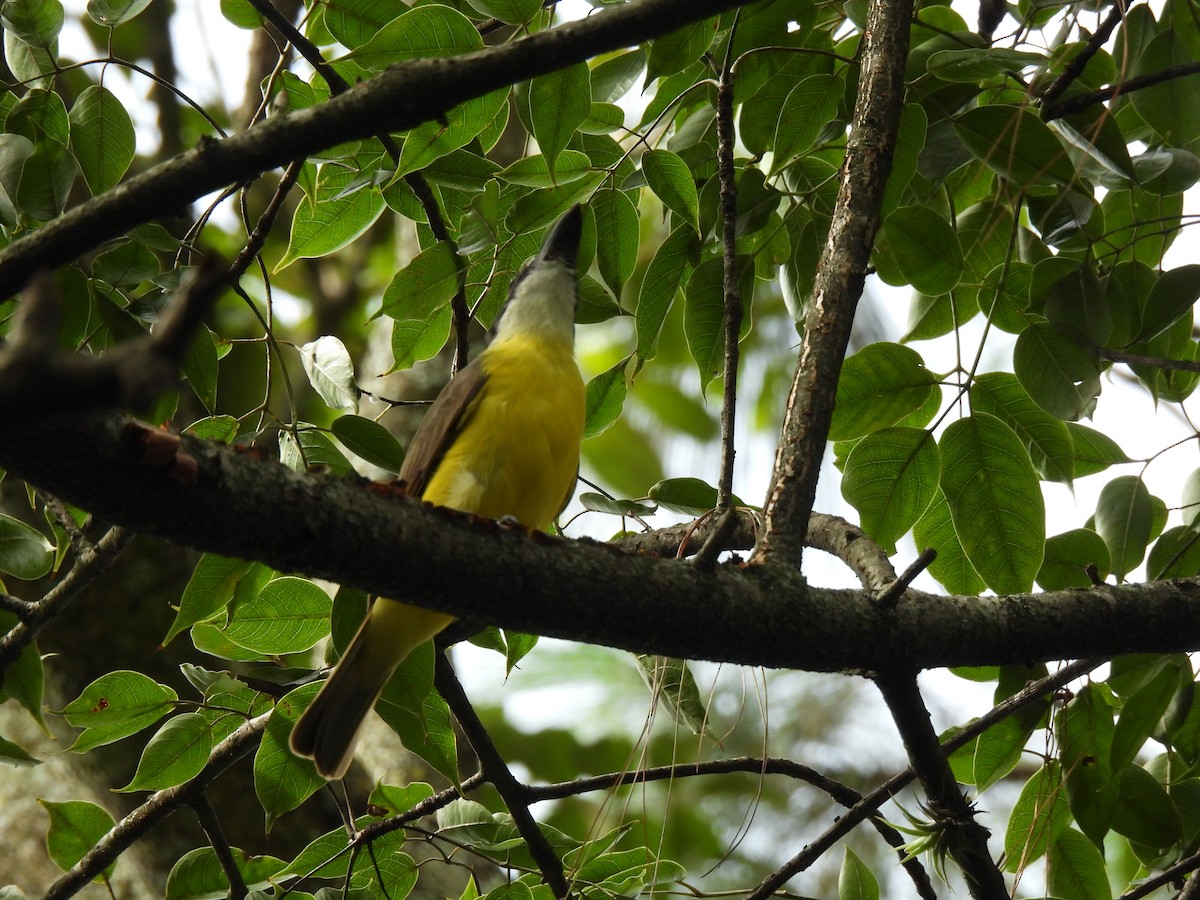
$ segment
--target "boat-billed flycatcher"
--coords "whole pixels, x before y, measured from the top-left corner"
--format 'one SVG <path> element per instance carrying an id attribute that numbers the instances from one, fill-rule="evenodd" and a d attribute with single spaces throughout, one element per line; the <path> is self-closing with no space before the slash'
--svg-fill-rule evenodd
<path id="1" fill-rule="evenodd" d="M 515 276 L 489 346 L 445 386 L 428 411 L 410 445 L 399 476 L 409 493 L 431 503 L 493 518 L 511 516 L 530 528 L 545 530 L 570 499 L 576 479 L 584 421 L 585 389 L 574 355 L 574 317 L 579 297 L 575 267 L 583 217 L 576 205 L 548 232 L 540 252 Z M 350 764 L 360 726 L 393 672 L 412 650 L 452 623 L 454 617 L 385 598 L 378 599 L 318 695 L 297 722 L 290 739 L 293 752 L 313 759 L 319 772 L 327 778 L 341 777 Z"/>

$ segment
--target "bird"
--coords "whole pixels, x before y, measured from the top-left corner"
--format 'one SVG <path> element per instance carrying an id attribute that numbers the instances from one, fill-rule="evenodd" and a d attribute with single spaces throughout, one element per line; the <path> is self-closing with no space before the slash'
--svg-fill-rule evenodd
<path id="1" fill-rule="evenodd" d="M 570 500 L 577 478 L 585 415 L 585 387 L 574 352 L 574 323 L 578 302 L 578 278 L 575 270 L 582 227 L 582 208 L 576 204 L 548 230 L 539 253 L 515 274 L 486 348 L 448 382 L 433 402 L 414 435 L 398 477 L 406 492 L 429 503 L 495 519 L 514 520 L 531 529 L 546 530 Z M 318 772 L 327 779 L 342 778 L 351 763 L 360 728 L 391 675 L 410 652 L 454 622 L 453 616 L 382 596 L 376 600 L 335 668 L 293 729 L 289 744 L 296 755 L 313 759 Z"/>

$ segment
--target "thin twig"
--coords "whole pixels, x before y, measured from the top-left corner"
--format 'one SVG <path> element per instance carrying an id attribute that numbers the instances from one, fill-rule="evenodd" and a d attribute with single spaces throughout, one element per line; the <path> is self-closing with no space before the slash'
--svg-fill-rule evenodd
<path id="1" fill-rule="evenodd" d="M 866 818 L 917 778 L 911 768 L 889 779 L 864 797 L 862 801 L 846 812 L 826 831 L 764 880 L 744 900 L 768 900 L 794 876 L 807 869 Z M 965 727 L 942 745 L 943 751 L 948 754 L 968 743 L 993 725 L 1046 695 L 1083 676 L 1107 660 L 1089 659 L 1070 663 L 1055 673 L 1028 685 Z"/>
<path id="2" fill-rule="evenodd" d="M 913 580 L 931 564 L 937 558 L 937 551 L 932 548 L 926 548 L 904 571 L 897 579 L 877 594 L 876 599 L 881 606 L 890 606 L 894 605 L 911 584 Z"/>
<path id="3" fill-rule="evenodd" d="M 228 900 L 242 900 L 248 893 L 248 889 L 234 858 L 233 851 L 224 834 L 220 820 L 205 793 L 202 792 L 188 803 L 193 811 L 213 850 L 217 860 L 229 883 Z"/>
<path id="4" fill-rule="evenodd" d="M 1117 0 L 1107 16 L 1080 51 L 1071 60 L 1062 72 L 1041 96 L 1040 101 L 1043 108 L 1052 107 L 1067 89 L 1082 73 L 1093 56 L 1104 46 L 1115 27 L 1123 20 L 1126 10 L 1126 3 L 1122 0 Z"/>
<path id="5" fill-rule="evenodd" d="M 529 788 L 514 777 L 470 703 L 447 657 L 442 653 L 438 653 L 435 672 L 435 685 L 459 723 L 479 762 L 483 775 L 496 789 L 508 808 L 517 829 L 526 843 L 532 857 L 541 870 L 543 879 L 559 900 L 569 897 L 571 893 L 561 861 L 538 826 L 529 809 Z"/>
<path id="6" fill-rule="evenodd" d="M 1144 355 L 1106 348 L 1098 348 L 1097 352 L 1101 357 L 1116 362 L 1132 365 L 1140 365 L 1170 371 L 1177 371 L 1200 372 L 1200 361 L 1171 359 Z"/>
<path id="7" fill-rule="evenodd" d="M 75 598 L 103 572 L 128 545 L 134 535 L 124 528 L 113 527 L 94 545 L 86 546 L 77 553 L 74 564 L 58 583 L 37 602 L 26 604 L 23 612 L 10 608 L 22 620 L 0 639 L 0 682 L 6 669 L 13 664 L 21 653 L 54 618 L 64 611 Z"/>
<path id="8" fill-rule="evenodd" d="M 1082 111 L 1090 106 L 1107 101 L 1119 96 L 1192 75 L 1200 72 L 1200 62 L 1193 62 L 1165 68 L 1157 72 L 1135 77 L 1123 82 L 1111 85 L 1093 92 L 1068 98 L 1045 108 L 1042 115 L 1043 121 L 1049 121 Z"/>
<path id="9" fill-rule="evenodd" d="M 717 493 L 716 510 L 723 511 L 732 504 L 735 451 L 736 409 L 740 330 L 744 312 L 740 292 L 736 253 L 737 193 L 734 165 L 734 128 L 732 51 L 740 13 L 738 9 L 731 25 L 717 88 L 716 128 L 717 132 L 717 168 L 722 226 L 722 243 L 724 322 L 723 398 L 721 412 L 721 462 Z"/>
<path id="10" fill-rule="evenodd" d="M 1139 900 L 1148 896 L 1159 888 L 1174 881 L 1183 876 L 1200 870 L 1200 852 L 1187 857 L 1165 870 L 1141 883 L 1138 887 L 1121 895 L 1117 900 Z M 1197 877 L 1193 875 L 1175 900 L 1193 900 L 1197 895 Z"/>
<path id="11" fill-rule="evenodd" d="M 987 849 L 989 831 L 975 819 L 975 809 L 964 796 L 949 766 L 919 689 L 915 671 L 882 673 L 875 680 L 901 736 L 907 755 L 929 801 L 928 806 L 937 817 L 937 826 L 949 833 L 945 847 L 962 872 L 971 895 L 976 900 L 1008 900 L 1009 894 L 1002 874 Z"/>

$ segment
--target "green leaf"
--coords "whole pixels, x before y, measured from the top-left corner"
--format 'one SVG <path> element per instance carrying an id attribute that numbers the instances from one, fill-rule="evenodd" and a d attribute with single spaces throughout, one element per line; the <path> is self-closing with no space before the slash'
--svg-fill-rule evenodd
<path id="1" fill-rule="evenodd" d="M 142 730 L 174 710 L 177 695 L 171 688 L 157 683 L 145 675 L 131 671 L 119 670 L 105 674 L 88 685 L 80 695 L 61 711 L 71 726 L 84 729 L 69 749 L 79 753 L 114 742 Z"/>
<path id="2" fill-rule="evenodd" d="M 395 274 L 383 294 L 381 312 L 397 320 L 427 321 L 454 297 L 458 288 L 458 258 L 449 242 L 439 241 L 421 252 Z"/>
<path id="3" fill-rule="evenodd" d="M 831 121 L 836 119 L 845 88 L 842 78 L 838 75 L 822 73 L 808 76 L 800 81 L 790 92 L 784 101 L 777 124 L 773 149 L 774 153 L 770 174 L 774 175 L 813 148 L 821 134 Z"/>
<path id="4" fill-rule="evenodd" d="M 699 199 L 694 174 L 687 164 L 679 155 L 668 150 L 650 149 L 641 156 L 641 164 L 648 186 L 659 198 L 665 207 L 675 213 L 698 233 L 700 229 L 699 210 Z"/>
<path id="5" fill-rule="evenodd" d="M 1138 753 L 1155 731 L 1180 687 L 1181 673 L 1190 681 L 1190 668 L 1183 674 L 1184 666 L 1180 658 L 1160 658 L 1165 663 L 1147 683 L 1124 700 L 1115 726 L 1111 749 L 1111 758 L 1113 770 L 1119 770 L 1133 763 Z M 1154 846 L 1166 846 L 1151 844 L 1147 841 L 1139 841 Z"/>
<path id="6" fill-rule="evenodd" d="M 37 580 L 50 572 L 54 559 L 54 547 L 42 533 L 13 517 L 0 514 L 0 571 L 22 580 Z"/>
<path id="7" fill-rule="evenodd" d="M 99 25 L 112 28 L 132 20 L 150 5 L 151 0 L 88 0 L 87 11 L 90 18 Z"/>
<path id="8" fill-rule="evenodd" d="M 660 333 L 668 312 L 675 299 L 679 285 L 690 267 L 689 254 L 694 234 L 689 226 L 681 225 L 674 229 L 657 249 L 646 270 L 639 291 L 635 322 L 637 345 L 638 369 L 656 355 Z"/>
<path id="9" fill-rule="evenodd" d="M 324 8 L 323 24 L 338 41 L 352 51 L 367 43 L 389 23 L 403 7 L 398 8 L 398 4 L 371 0 L 329 0 Z"/>
<path id="10" fill-rule="evenodd" d="M 1066 422 L 1067 428 L 1072 440 L 1074 460 L 1074 477 L 1081 477 L 1103 471 L 1112 465 L 1132 461 L 1112 438 L 1089 427 L 1072 422 Z"/>
<path id="11" fill-rule="evenodd" d="M 183 592 L 175 619 L 163 640 L 164 645 L 168 644 L 180 633 L 195 624 L 213 617 L 228 604 L 239 584 L 258 564 L 205 553 L 199 560 Z"/>
<path id="12" fill-rule="evenodd" d="M 203 418 L 196 421 L 184 429 L 185 433 L 190 434 L 202 440 L 228 444 L 234 440 L 238 433 L 240 426 L 237 419 L 228 415 L 217 415 Z"/>
<path id="13" fill-rule="evenodd" d="M 980 794 L 987 788 L 1011 772 L 1021 760 L 1031 729 L 1027 730 L 1014 715 L 1003 719 L 983 732 L 976 741 L 972 769 L 977 790 Z"/>
<path id="14" fill-rule="evenodd" d="M 1152 128 L 1162 143 L 1185 148 L 1200 139 L 1200 87 L 1190 78 L 1169 78 L 1131 93 L 1129 99 L 1141 119 Z M 1174 27 L 1167 27 L 1158 32 L 1138 57 L 1131 74 L 1135 76 L 1157 75 L 1174 67 L 1195 64 L 1195 57 Z"/>
<path id="15" fill-rule="evenodd" d="M 1050 842 L 1047 852 L 1047 883 L 1050 895 L 1068 900 L 1111 900 L 1112 894 L 1108 881 L 1103 857 L 1095 845 L 1077 831 L 1066 829 L 1060 833 Z"/>
<path id="16" fill-rule="evenodd" d="M 327 783 L 318 775 L 311 760 L 298 757 L 290 752 L 288 741 L 296 721 L 315 696 L 320 687 L 320 683 L 310 683 L 295 689 L 279 700 L 268 721 L 254 758 L 253 771 L 255 792 L 266 814 L 267 830 L 279 816 L 297 807 L 309 796 Z"/>
<path id="17" fill-rule="evenodd" d="M 940 488 L 934 499 L 913 528 L 914 541 L 919 549 L 933 548 L 938 554 L 929 567 L 929 571 L 949 592 L 964 595 L 977 595 L 987 586 L 967 557 L 954 526 L 949 506 Z"/>
<path id="18" fill-rule="evenodd" d="M 1007 824 L 1004 841 L 1006 869 L 1011 872 L 1023 871 L 1047 853 L 1050 844 L 1064 831 L 1068 829 L 1071 819 L 1063 784 L 1060 763 L 1051 759 L 1035 772 L 1023 787 Z"/>
<path id="19" fill-rule="evenodd" d="M 557 184 L 568 183 L 583 177 L 593 170 L 590 158 L 585 153 L 575 150 L 563 150 L 556 159 L 553 173 L 550 169 L 546 156 L 540 154 L 523 157 L 497 173 L 498 177 L 510 183 L 535 188 L 547 188 Z"/>
<path id="20" fill-rule="evenodd" d="M 378 218 L 386 206 L 381 191 L 369 184 L 352 190 L 352 184 L 360 180 L 363 174 L 354 169 L 327 163 L 319 168 L 315 189 L 310 197 L 297 204 L 293 217 L 288 249 L 273 271 L 277 274 L 299 259 L 326 256 L 348 245 L 367 230 Z"/>
<path id="21" fill-rule="evenodd" d="M 74 157 L 64 145 L 52 142 L 35 145 L 34 151 L 26 158 L 21 174 L 17 194 L 18 208 L 34 220 L 47 221 L 57 217 L 65 207 L 78 170 Z"/>
<path id="22" fill-rule="evenodd" d="M 97 195 L 116 185 L 127 171 L 136 151 L 136 139 L 133 124 L 125 108 L 113 94 L 101 85 L 90 85 L 78 96 L 70 112 L 70 138 L 72 151 L 92 194 Z"/>
<path id="23" fill-rule="evenodd" d="M 382 782 L 375 784 L 368 799 L 368 805 L 381 808 L 391 815 L 399 815 L 409 811 L 419 803 L 434 796 L 434 790 L 428 783 L 414 782 L 402 787 Z"/>
<path id="24" fill-rule="evenodd" d="M 577 498 L 585 510 L 620 516 L 644 516 L 653 514 L 657 508 L 654 504 L 647 503 L 638 500 L 624 499 L 615 499 L 593 492 L 583 492 Z"/>
<path id="25" fill-rule="evenodd" d="M 438 693 L 432 689 L 433 657 L 434 651 L 432 642 L 427 642 L 415 650 L 401 665 L 386 686 L 376 706 L 376 711 L 400 738 L 406 749 L 416 754 L 453 782 L 458 779 L 458 761 L 455 735 L 448 706 Z"/>
<path id="26" fill-rule="evenodd" d="M 847 846 L 844 850 L 844 855 L 838 881 L 838 900 L 879 900 L 880 892 L 877 880 L 867 865 Z"/>
<path id="27" fill-rule="evenodd" d="M 209 898 L 226 896 L 230 893 L 228 877 L 212 847 L 201 847 L 188 852 L 178 859 L 168 875 L 163 900 L 205 900 Z M 250 891 L 265 891 L 270 885 L 270 878 L 286 866 L 284 861 L 271 856 L 250 856 L 244 851 L 234 847 L 229 849 L 235 866 L 242 877 L 242 881 Z M 299 898 L 305 895 L 290 891 L 289 895 Z"/>
<path id="28" fill-rule="evenodd" d="M 716 378 L 723 375 L 725 355 L 725 305 L 723 260 L 717 256 L 703 261 L 694 269 L 685 289 L 684 331 L 689 350 L 696 363 L 703 391 Z M 750 314 L 754 277 L 753 268 L 745 257 L 738 257 L 740 301 L 743 313 L 739 336 L 739 342 L 749 333 L 751 322 Z"/>
<path id="29" fill-rule="evenodd" d="M 1141 766 L 1129 765 L 1119 772 L 1120 787 L 1112 824 L 1113 830 L 1146 847 L 1165 849 L 1176 843 L 1182 836 L 1182 824 L 1176 808 L 1163 785 Z"/>
<path id="30" fill-rule="evenodd" d="M 332 601 L 329 595 L 314 583 L 302 578 L 287 576 L 271 580 L 252 598 L 237 604 L 232 611 L 230 620 L 222 629 L 227 638 L 238 645 L 265 655 L 279 655 L 307 650 L 327 634 Z"/>
<path id="31" fill-rule="evenodd" d="M 584 437 L 588 438 L 599 434 L 608 429 L 621 415 L 627 392 L 626 369 L 630 358 L 626 357 L 608 370 L 592 379 L 587 386 Z"/>
<path id="32" fill-rule="evenodd" d="M 65 13 L 62 4 L 56 0 L 6 0 L 0 8 L 0 22 L 5 30 L 31 46 L 47 49 L 51 48 L 59 35 L 65 20 Z"/>
<path id="33" fill-rule="evenodd" d="M 542 7 L 540 0 L 468 0 L 472 8 L 482 14 L 512 25 L 519 25 L 531 22 Z"/>
<path id="34" fill-rule="evenodd" d="M 1090 588 L 1093 583 L 1086 570 L 1089 565 L 1096 566 L 1098 578 L 1104 579 L 1109 574 L 1111 567 L 1109 552 L 1103 540 L 1096 532 L 1089 529 L 1076 529 L 1047 538 L 1044 561 L 1035 580 L 1045 590 L 1062 590 L 1068 588 Z"/>
<path id="35" fill-rule="evenodd" d="M 1051 415 L 1061 419 L 1074 420 L 1093 414 L 1101 388 L 1099 377 L 1103 368 L 1097 355 L 1046 323 L 1038 323 L 1028 327 L 1018 336 L 1013 359 L 1016 376 L 1031 398 Z"/>
<path id="36" fill-rule="evenodd" d="M 897 423 L 907 415 L 918 409 L 937 393 L 937 378 L 925 368 L 923 359 L 915 350 L 898 344 L 880 342 L 866 346 L 846 359 L 839 377 L 835 406 L 829 434 L 829 440 L 840 441 L 861 437 Z"/>
<path id="37" fill-rule="evenodd" d="M 42 728 L 46 728 L 43 711 L 45 676 L 42 658 L 35 643 L 30 642 L 0 676 L 0 704 L 5 699 L 12 699 L 29 712 Z M 16 615 L 0 611 L 0 634 L 9 632 L 18 622 Z M 8 752 L 19 751 L 23 761 L 33 759 L 12 744 Z"/>
<path id="38" fill-rule="evenodd" d="M 602 279 L 616 297 L 620 297 L 625 283 L 632 275 L 636 265 L 640 231 L 640 225 L 636 207 L 628 194 L 620 190 L 608 188 L 596 191 L 589 205 L 595 217 L 597 242 L 597 263 Z"/>
<path id="39" fill-rule="evenodd" d="M 957 286 L 964 273 L 964 259 L 957 234 L 945 218 L 926 206 L 907 206 L 894 210 L 885 220 L 880 240 L 886 243 L 895 257 L 904 280 L 920 292 L 932 295 L 948 293 Z"/>
<path id="40" fill-rule="evenodd" d="M 1148 557 L 1146 567 L 1148 580 L 1155 581 L 1168 578 L 1191 577 L 1200 573 L 1200 533 L 1186 526 L 1178 526 L 1164 532 L 1154 544 Z"/>
<path id="41" fill-rule="evenodd" d="M 1133 476 L 1119 476 L 1104 486 L 1099 496 L 1095 517 L 1096 529 L 1109 549 L 1113 573 L 1121 580 L 1142 561 L 1151 537 L 1151 526 L 1153 515 L 1152 499 L 1141 478 Z"/>
<path id="42" fill-rule="evenodd" d="M 708 711 L 693 674 L 686 660 L 662 656 L 638 654 L 637 658 L 654 698 L 660 702 L 676 722 L 688 728 L 693 734 L 712 736 L 708 723 Z"/>
<path id="43" fill-rule="evenodd" d="M 1066 424 L 1042 410 L 1029 396 L 1013 374 L 996 372 L 977 376 L 970 388 L 971 407 L 973 411 L 986 413 L 994 416 L 1013 429 L 1029 452 L 1031 460 L 1040 477 L 1070 485 L 1073 479 L 1074 455 L 1071 437 Z"/>
<path id="44" fill-rule="evenodd" d="M 417 362 L 431 358 L 437 354 L 448 340 L 453 319 L 452 308 L 448 305 L 444 305 L 427 320 L 394 320 L 392 324 L 391 345 L 393 359 L 392 372 L 407 369 Z"/>
<path id="45" fill-rule="evenodd" d="M 533 79 L 529 84 L 528 99 L 533 135 L 547 161 L 550 174 L 554 176 L 556 159 L 569 142 L 579 126 L 589 114 L 591 105 L 590 71 L 585 63 L 577 63 Z"/>
<path id="46" fill-rule="evenodd" d="M 651 41 L 647 63 L 645 80 L 648 85 L 658 78 L 679 72 L 697 61 L 712 43 L 717 19 L 710 19 L 685 26 Z"/>
<path id="47" fill-rule="evenodd" d="M 107 811 L 93 803 L 81 801 L 55 802 L 38 800 L 50 817 L 50 824 L 47 836 L 47 849 L 52 860 L 64 871 L 68 871 L 88 853 L 115 825 L 114 819 Z M 93 880 L 106 882 L 112 875 L 115 865 L 115 861 Z"/>
<path id="48" fill-rule="evenodd" d="M 344 344 L 337 337 L 325 335 L 300 347 L 301 362 L 312 386 L 330 408 L 346 410 L 352 412 L 356 411 L 360 393 L 355 379 L 353 362 Z"/>
<path id="49" fill-rule="evenodd" d="M 374 421 L 356 415 L 346 415 L 334 420 L 331 427 L 333 433 L 347 449 L 373 465 L 395 474 L 399 473 L 405 453 L 399 442 L 386 428 Z"/>
<path id="50" fill-rule="evenodd" d="M 974 156 L 990 168 L 1022 189 L 1045 183 L 1071 184 L 1077 177 L 1063 146 L 1045 123 L 1026 107 L 995 104 L 976 107 L 959 115 L 954 122 L 955 132 Z"/>
<path id="51" fill-rule="evenodd" d="M 483 41 L 473 23 L 459 11 L 448 6 L 437 4 L 418 6 L 394 18 L 379 27 L 378 20 L 384 7 L 376 0 L 354 0 L 352 9 L 361 22 L 355 22 L 348 18 L 340 27 L 351 41 L 368 40 L 360 45 L 346 43 L 353 51 L 348 58 L 374 72 L 401 60 L 436 56 L 450 56 L 482 48 Z"/>
<path id="52" fill-rule="evenodd" d="M 212 332 L 202 324 L 198 329 L 187 354 L 184 359 L 181 368 L 202 406 L 210 411 L 216 407 L 219 371 L 218 349 Z"/>
<path id="53" fill-rule="evenodd" d="M 119 791 L 158 790 L 177 785 L 189 780 L 199 773 L 207 762 L 213 746 L 212 723 L 200 712 L 189 712 L 169 719 L 147 744 L 132 780 Z"/>
<path id="54" fill-rule="evenodd" d="M 995 417 L 977 413 L 952 423 L 945 431 L 940 444 L 942 458 L 941 487 L 951 510 L 954 526 L 969 560 L 990 588 L 1002 595 L 1030 590 L 1044 555 L 1045 504 L 1030 458 L 1014 432 Z"/>
<path id="55" fill-rule="evenodd" d="M 1164 272 L 1157 278 L 1145 302 L 1141 324 L 1136 340 L 1142 342 L 1151 340 L 1170 328 L 1175 322 L 1191 310 L 1200 295 L 1200 265 L 1183 265 Z"/>
<path id="56" fill-rule="evenodd" d="M 278 883 L 286 883 L 293 876 L 343 880 L 350 874 L 355 876 L 370 871 L 379 859 L 385 859 L 398 851 L 406 837 L 402 828 L 381 834 L 372 841 L 372 853 L 347 853 L 348 841 L 346 828 L 340 827 L 312 840 L 274 879 Z M 379 820 L 368 816 L 363 816 L 354 821 L 354 829 L 361 829 Z M 407 891 L 393 896 L 404 897 Z"/>
<path id="57" fill-rule="evenodd" d="M 15 767 L 27 767 L 40 764 L 39 760 L 32 756 L 19 745 L 0 737 L 0 762 Z M 0 889 L 0 898 L 7 899 L 3 893 L 3 889 Z M 12 900 L 22 900 L 22 896 L 13 897 Z"/>
<path id="58" fill-rule="evenodd" d="M 716 488 L 697 478 L 691 477 L 680 477 L 660 481 L 651 487 L 647 496 L 659 506 L 672 511 L 692 515 L 700 515 L 715 509 L 717 494 Z M 735 496 L 732 500 L 735 506 L 744 506 L 744 502 Z"/>
<path id="59" fill-rule="evenodd" d="M 1022 51 L 999 47 L 940 50 L 932 53 L 926 61 L 926 71 L 943 81 L 973 84 L 1011 72 L 1018 72 L 1029 67 L 1046 65 L 1048 61 L 1044 54 L 1030 51 Z"/>
<path id="60" fill-rule="evenodd" d="M 931 432 L 913 428 L 891 427 L 869 434 L 857 443 L 847 459 L 842 484 L 842 494 L 859 512 L 863 529 L 890 555 L 895 552 L 895 542 L 915 524 L 936 495 L 940 468 L 938 447 Z"/>
<path id="61" fill-rule="evenodd" d="M 337 474 L 348 475 L 353 473 L 353 468 L 325 432 L 305 423 L 298 423 L 295 436 L 291 431 L 280 431 L 280 462 L 296 471 L 306 471 L 312 468 L 326 468 Z"/>
<path id="62" fill-rule="evenodd" d="M 436 120 L 423 123 L 410 131 L 404 142 L 396 172 L 397 177 L 419 170 L 434 161 L 464 146 L 479 135 L 507 105 L 510 89 L 506 87 L 457 105 L 445 114 L 444 121 Z"/>

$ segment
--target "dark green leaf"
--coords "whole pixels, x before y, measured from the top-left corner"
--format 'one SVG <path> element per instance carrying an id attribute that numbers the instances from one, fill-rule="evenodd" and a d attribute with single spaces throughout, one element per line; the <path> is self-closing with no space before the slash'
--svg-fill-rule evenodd
<path id="1" fill-rule="evenodd" d="M 1045 854 L 1051 842 L 1069 826 L 1070 816 L 1059 763 L 1052 760 L 1043 765 L 1025 784 L 1009 818 L 1004 841 L 1006 869 L 1011 872 L 1023 871 Z"/>
<path id="2" fill-rule="evenodd" d="M 1044 560 L 1035 580 L 1044 590 L 1060 590 L 1072 587 L 1087 588 L 1092 586 L 1092 581 L 1087 572 L 1087 566 L 1095 565 L 1098 577 L 1104 579 L 1110 572 L 1110 558 L 1108 549 L 1103 540 L 1096 532 L 1089 529 L 1075 529 L 1047 539 Z"/>
<path id="3" fill-rule="evenodd" d="M 82 801 L 55 802 L 38 800 L 49 815 L 50 823 L 47 839 L 47 849 L 52 860 L 65 871 L 69 870 L 90 851 L 98 841 L 114 827 L 115 821 L 107 811 L 93 803 Z M 107 880 L 112 874 L 115 862 L 108 866 L 96 880 Z"/>
<path id="4" fill-rule="evenodd" d="M 183 783 L 198 774 L 207 762 L 213 746 L 212 723 L 200 712 L 189 712 L 169 719 L 147 744 L 132 780 L 119 791 L 159 790 Z"/>
<path id="5" fill-rule="evenodd" d="M 553 178 L 558 154 L 565 148 L 578 127 L 589 114 L 591 105 L 590 71 L 585 63 L 576 63 L 530 81 L 528 97 L 533 135 L 546 159 L 550 173 Z"/>
<path id="6" fill-rule="evenodd" d="M 913 528 L 914 540 L 920 550 L 931 548 L 937 552 L 937 556 L 928 568 L 930 572 L 951 594 L 974 595 L 983 591 L 986 585 L 967 557 L 954 526 L 949 506 L 939 490 L 923 516 Z"/>
<path id="7" fill-rule="evenodd" d="M 939 443 L 942 456 L 941 487 L 951 510 L 954 526 L 968 558 L 990 588 L 1001 594 L 1029 591 L 1043 560 L 1045 537 L 1045 511 L 1040 486 L 1027 452 L 1013 431 L 993 416 L 974 414 L 950 424 Z"/>
<path id="8" fill-rule="evenodd" d="M 636 207 L 627 193 L 616 189 L 602 189 L 595 193 L 589 205 L 595 217 L 597 242 L 597 263 L 602 279 L 616 297 L 620 297 L 624 286 L 632 274 L 636 265 L 640 231 L 639 220 Z"/>
<path id="9" fill-rule="evenodd" d="M 1072 421 L 1094 413 L 1100 389 L 1100 375 L 1102 367 L 1096 355 L 1048 324 L 1041 323 L 1029 326 L 1018 337 L 1014 353 L 1014 369 L 1021 384 L 1036 403 L 1053 416 Z"/>
<path id="10" fill-rule="evenodd" d="M 69 749 L 79 753 L 120 740 L 152 724 L 173 710 L 177 695 L 173 690 L 139 673 L 130 671 L 114 671 L 100 677 L 87 686 L 79 696 L 61 711 L 71 726 L 86 729 L 76 739 Z"/>
<path id="11" fill-rule="evenodd" d="M 700 227 L 699 218 L 699 200 L 693 172 L 679 155 L 667 150 L 652 149 L 645 152 L 641 158 L 641 164 L 648 185 L 668 209 L 674 212 L 698 231 Z"/>
<path id="12" fill-rule="evenodd" d="M 1074 463 L 1073 446 L 1066 425 L 1040 408 L 1028 395 L 1015 376 L 1009 373 L 996 372 L 980 375 L 973 382 L 970 389 L 972 410 L 993 415 L 1013 429 L 1027 449 L 1035 468 L 1041 478 L 1072 484 Z"/>
<path id="13" fill-rule="evenodd" d="M 373 465 L 393 473 L 398 473 L 403 463 L 404 451 L 397 440 L 386 428 L 374 421 L 356 415 L 346 415 L 334 420 L 331 427 L 333 433 L 347 449 Z"/>
<path id="14" fill-rule="evenodd" d="M 1049 182 L 1071 184 L 1075 178 L 1075 172 L 1062 145 L 1052 131 L 1026 106 L 1006 106 L 997 104 L 976 107 L 958 116 L 954 125 L 956 133 L 975 157 L 1022 189 Z"/>
<path id="15" fill-rule="evenodd" d="M 1109 549 L 1113 573 L 1121 580 L 1142 561 L 1151 537 L 1151 522 L 1153 515 L 1152 499 L 1140 477 L 1120 476 L 1104 486 L 1099 497 L 1095 517 L 1096 529 Z"/>
<path id="16" fill-rule="evenodd" d="M 608 429 L 620 416 L 627 393 L 626 378 L 626 371 L 629 358 L 627 357 L 588 383 L 584 433 L 585 438 L 593 437 Z"/>
<path id="17" fill-rule="evenodd" d="M 1111 900 L 1112 894 L 1108 881 L 1103 857 L 1095 845 L 1077 831 L 1066 829 L 1060 833 L 1050 842 L 1047 853 L 1047 884 L 1051 895 L 1069 900 Z"/>
<path id="18" fill-rule="evenodd" d="M 913 526 L 924 512 L 937 492 L 940 465 L 937 445 L 931 433 L 922 429 L 893 427 L 873 432 L 859 441 L 847 460 L 842 483 L 842 495 L 858 510 L 863 528 L 889 555 L 895 552 L 895 542 Z"/>
<path id="19" fill-rule="evenodd" d="M 54 562 L 54 547 L 42 533 L 13 517 L 0 514 L 0 571 L 23 580 L 36 580 L 49 573 Z"/>
<path id="20" fill-rule="evenodd" d="M 458 260 L 451 245 L 444 241 L 440 241 L 422 251 L 394 276 L 384 292 L 381 311 L 395 319 L 425 321 L 453 298 L 458 288 Z"/>
<path id="21" fill-rule="evenodd" d="M 265 812 L 268 831 L 279 816 L 297 807 L 309 796 L 325 785 L 326 781 L 318 775 L 311 760 L 298 757 L 291 753 L 288 742 L 296 721 L 315 696 L 321 683 L 309 683 L 295 689 L 279 700 L 271 714 L 254 757 L 253 770 L 255 792 Z"/>
<path id="22" fill-rule="evenodd" d="M 667 314 L 674 301 L 678 287 L 689 266 L 689 251 L 693 238 L 691 227 L 680 225 L 673 230 L 659 247 L 647 268 L 640 287 L 635 322 L 637 338 L 638 368 L 656 355 L 659 336 Z"/>
<path id="23" fill-rule="evenodd" d="M 897 209 L 886 218 L 880 240 L 885 242 L 893 255 L 906 282 L 922 293 L 934 295 L 947 293 L 956 287 L 963 275 L 963 257 L 957 234 L 944 217 L 925 206 L 910 206 Z"/>

